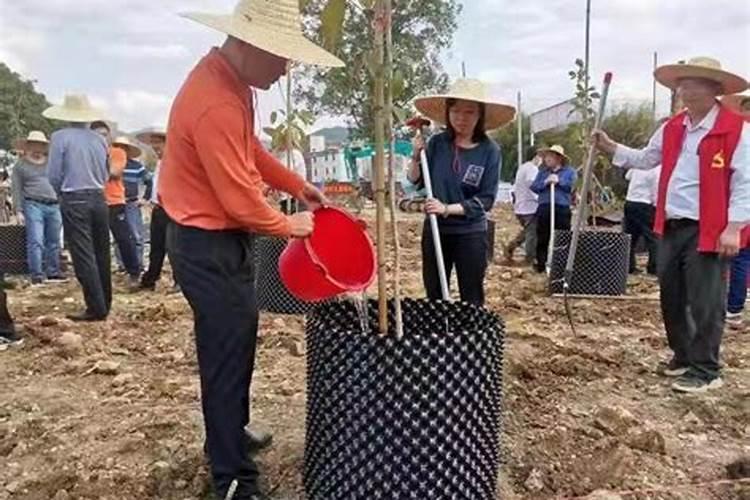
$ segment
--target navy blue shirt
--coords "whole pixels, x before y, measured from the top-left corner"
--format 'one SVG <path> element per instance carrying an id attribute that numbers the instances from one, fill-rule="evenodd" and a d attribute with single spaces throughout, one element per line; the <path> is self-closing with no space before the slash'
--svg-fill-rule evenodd
<path id="1" fill-rule="evenodd" d="M 555 205 L 564 206 L 570 206 L 572 195 L 577 179 L 577 174 L 576 169 L 568 165 L 566 165 L 556 172 L 559 179 L 555 189 Z M 545 185 L 546 180 L 552 172 L 549 168 L 544 167 L 539 170 L 536 178 L 530 188 L 531 190 L 539 195 L 538 200 L 539 205 L 548 205 L 551 203 L 550 196 L 551 191 L 549 185 Z"/>
<path id="2" fill-rule="evenodd" d="M 426 151 L 432 182 L 433 196 L 444 204 L 461 204 L 466 212 L 463 216 L 438 217 L 441 232 L 448 234 L 464 234 L 487 231 L 487 213 L 492 209 L 497 195 L 501 162 L 501 152 L 499 147 L 492 139 L 487 139 L 470 149 L 456 147 L 446 131 L 432 137 L 427 144 Z"/>

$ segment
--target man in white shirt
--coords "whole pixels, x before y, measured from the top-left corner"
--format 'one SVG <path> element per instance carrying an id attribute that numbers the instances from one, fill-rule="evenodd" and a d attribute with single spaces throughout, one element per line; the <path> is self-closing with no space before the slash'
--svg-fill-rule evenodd
<path id="1" fill-rule="evenodd" d="M 638 241 L 642 236 L 645 241 L 649 255 L 647 267 L 648 274 L 656 275 L 657 249 L 657 241 L 653 231 L 655 209 L 660 168 L 658 167 L 650 170 L 628 170 L 625 175 L 629 183 L 624 209 L 623 231 L 631 236 L 630 261 L 629 270 L 631 274 L 638 272 L 636 261 L 636 249 Z"/>
<path id="2" fill-rule="evenodd" d="M 306 165 L 303 153 L 298 149 L 294 147 L 291 151 L 291 155 L 288 154 L 286 147 L 281 147 L 273 154 L 277 159 L 305 180 L 308 178 Z M 291 214 L 298 211 L 297 202 L 294 198 L 282 192 L 279 199 L 282 212 L 286 214 Z"/>
<path id="3" fill-rule="evenodd" d="M 542 159 L 536 149 L 532 149 L 527 152 L 529 160 L 521 165 L 517 170 L 512 193 L 515 215 L 522 228 L 506 247 L 505 252 L 505 259 L 512 263 L 514 251 L 523 244 L 525 252 L 525 260 L 529 265 L 535 261 L 537 240 L 536 233 L 536 214 L 538 206 L 537 195 L 529 188 L 536 178 Z"/>
<path id="4" fill-rule="evenodd" d="M 721 386 L 719 354 L 725 319 L 727 259 L 736 255 L 750 243 L 750 129 L 740 116 L 718 103 L 717 96 L 745 91 L 749 85 L 745 79 L 722 69 L 719 62 L 710 58 L 692 58 L 688 63 L 662 66 L 653 73 L 658 82 L 676 91 L 687 108 L 659 128 L 643 150 L 635 150 L 615 143 L 602 130 L 593 133 L 597 148 L 614 156 L 613 163 L 620 167 L 646 169 L 662 164 L 655 217 L 655 232 L 662 236 L 658 266 L 662 314 L 669 344 L 675 356 L 659 370 L 666 376 L 680 377 L 671 385 L 673 389 L 682 392 L 704 392 Z"/>

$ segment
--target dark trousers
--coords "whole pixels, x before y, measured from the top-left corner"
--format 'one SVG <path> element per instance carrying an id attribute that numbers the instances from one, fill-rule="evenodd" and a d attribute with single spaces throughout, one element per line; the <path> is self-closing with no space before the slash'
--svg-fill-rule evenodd
<path id="1" fill-rule="evenodd" d="M 550 240 L 551 216 L 551 204 L 543 204 L 538 206 L 537 215 L 537 236 L 536 259 L 536 271 L 541 272 L 545 271 L 548 255 L 548 249 Z M 569 206 L 555 205 L 555 230 L 570 230 L 571 226 L 571 211 Z"/>
<path id="2" fill-rule="evenodd" d="M 532 214 L 516 214 L 516 218 L 521 226 L 521 230 L 516 235 L 507 246 L 506 253 L 512 258 L 515 249 L 523 245 L 525 252 L 525 258 L 527 262 L 532 262 L 535 258 L 537 241 L 536 226 L 537 226 L 536 213 Z"/>
<path id="3" fill-rule="evenodd" d="M 723 333 L 726 297 L 726 261 L 716 253 L 698 252 L 698 224 L 690 220 L 668 221 L 661 244 L 658 260 L 661 308 L 669 345 L 674 354 L 675 360 L 680 366 L 688 366 L 692 374 L 710 380 L 719 375 L 719 351 Z"/>
<path id="4" fill-rule="evenodd" d="M 137 254 L 136 245 L 136 241 L 127 219 L 125 204 L 120 205 L 109 205 L 109 226 L 123 262 L 124 268 L 129 275 L 137 277 L 140 273 L 140 267 Z"/>
<path id="5" fill-rule="evenodd" d="M 748 283 L 748 277 L 750 274 L 750 248 L 746 248 L 741 250 L 739 255 L 733 258 L 731 262 L 731 267 L 727 311 L 731 313 L 739 313 L 743 311 L 747 297 Z"/>
<path id="6" fill-rule="evenodd" d="M 194 324 L 207 443 L 214 483 L 220 498 L 224 498 L 233 479 L 238 479 L 239 487 L 235 498 L 244 499 L 256 492 L 258 468 L 246 452 L 244 428 L 249 422 L 249 392 L 254 363 L 258 322 L 254 276 L 253 238 L 247 233 L 239 231 L 209 231 L 170 223 L 168 229 L 168 251 L 177 281 L 194 314 Z"/>
<path id="7" fill-rule="evenodd" d="M 149 264 L 148 269 L 142 278 L 142 284 L 146 286 L 154 286 L 160 278 L 166 254 L 167 228 L 170 220 L 165 210 L 160 205 L 155 205 L 152 211 L 150 225 L 150 243 Z"/>
<path id="8" fill-rule="evenodd" d="M 15 329 L 14 324 L 7 307 L 7 296 L 5 290 L 0 286 L 0 335 L 8 337 L 11 337 L 15 335 Z"/>
<path id="9" fill-rule="evenodd" d="M 656 274 L 657 266 L 657 256 L 658 242 L 653 230 L 655 211 L 655 207 L 648 203 L 625 201 L 624 210 L 623 231 L 631 236 L 631 242 L 629 272 L 632 273 L 636 271 L 636 247 L 640 238 L 643 237 L 646 244 L 649 256 L 647 267 L 648 274 Z"/>
<path id="10" fill-rule="evenodd" d="M 108 208 L 102 191 L 94 190 L 63 193 L 61 206 L 63 218 L 63 225 L 67 246 L 70 251 L 76 276 L 82 287 L 87 313 L 97 317 L 106 317 L 110 310 L 112 299 L 109 226 Z"/>
<path id="11" fill-rule="evenodd" d="M 483 306 L 485 300 L 484 287 L 484 280 L 487 268 L 488 240 L 486 231 L 465 234 L 445 234 L 441 232 L 440 238 L 442 245 L 443 259 L 449 284 L 453 268 L 455 266 L 461 301 Z M 429 222 L 424 222 L 422 238 L 423 280 L 427 297 L 434 300 L 442 299 L 442 295 L 436 257 Z"/>

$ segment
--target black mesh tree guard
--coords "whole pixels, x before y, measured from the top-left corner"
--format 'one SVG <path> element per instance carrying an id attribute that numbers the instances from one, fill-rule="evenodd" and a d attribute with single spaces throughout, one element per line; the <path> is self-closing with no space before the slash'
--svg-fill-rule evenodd
<path id="1" fill-rule="evenodd" d="M 625 294 L 629 267 L 630 235 L 621 232 L 605 231 L 581 231 L 574 266 L 574 271 L 568 293 L 578 295 L 616 296 Z M 556 230 L 555 235 L 555 242 L 549 282 L 550 293 L 556 294 L 563 293 L 563 283 L 564 271 L 567 261 L 572 235 L 571 231 Z"/>
<path id="2" fill-rule="evenodd" d="M 28 273 L 26 243 L 26 235 L 25 226 L 19 225 L 0 225 L 0 273 L 21 275 Z"/>
<path id="3" fill-rule="evenodd" d="M 304 480 L 307 496 L 311 500 L 358 500 L 391 499 L 440 500 L 457 499 L 488 500 L 496 498 L 496 485 L 501 459 L 500 446 L 502 389 L 502 362 L 504 327 L 499 317 L 473 305 L 423 300 L 403 300 L 404 338 L 376 335 L 377 303 L 369 303 L 369 333 L 363 333 L 356 307 L 350 302 L 320 304 L 308 317 L 307 333 L 308 353 L 307 367 L 308 387 Z"/>
<path id="4" fill-rule="evenodd" d="M 312 304 L 298 300 L 288 290 L 281 280 L 278 268 L 278 260 L 287 243 L 286 239 L 270 237 L 258 237 L 255 242 L 255 269 L 258 310 L 262 311 L 280 314 L 305 314 L 312 308 Z"/>

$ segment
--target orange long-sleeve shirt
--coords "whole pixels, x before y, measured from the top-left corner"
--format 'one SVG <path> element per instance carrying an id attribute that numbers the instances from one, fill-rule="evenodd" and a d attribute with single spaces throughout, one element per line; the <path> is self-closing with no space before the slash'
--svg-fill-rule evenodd
<path id="1" fill-rule="evenodd" d="M 110 177 L 105 185 L 104 190 L 106 201 L 109 206 L 118 205 L 124 205 L 126 201 L 125 196 L 125 190 L 122 177 L 127 161 L 127 157 L 126 153 L 123 149 L 116 147 L 112 147 L 109 152 L 110 172 Z"/>
<path id="2" fill-rule="evenodd" d="M 289 170 L 264 149 L 254 133 L 252 98 L 249 88 L 241 83 L 234 70 L 215 47 L 191 72 L 174 101 L 170 115 L 167 134 L 169 138 L 160 170 L 158 188 L 158 196 L 161 205 L 173 220 L 180 224 L 209 230 L 244 229 L 253 232 L 278 236 L 291 236 L 291 227 L 287 217 L 269 205 L 262 192 L 264 182 L 274 188 L 298 196 L 304 187 L 304 180 Z"/>

